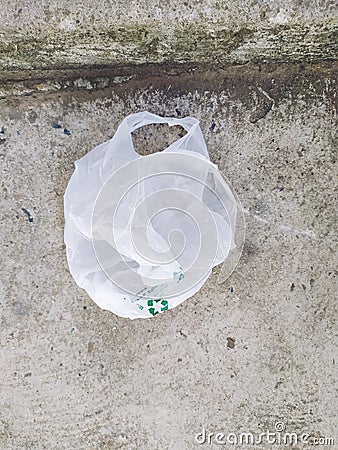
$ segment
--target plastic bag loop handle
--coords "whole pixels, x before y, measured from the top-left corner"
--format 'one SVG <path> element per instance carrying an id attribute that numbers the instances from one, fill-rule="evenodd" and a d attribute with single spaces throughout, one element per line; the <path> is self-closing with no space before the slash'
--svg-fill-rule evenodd
<path id="1" fill-rule="evenodd" d="M 182 118 L 182 119 L 171 117 L 163 117 L 147 112 L 138 113 L 132 114 L 126 117 L 125 121 L 127 122 L 130 132 L 132 132 L 141 127 L 145 125 L 156 123 L 166 123 L 170 126 L 178 125 L 182 126 L 185 130 L 189 132 L 194 125 L 200 123 L 197 119 L 190 117 Z"/>
<path id="2" fill-rule="evenodd" d="M 126 117 L 121 123 L 111 141 L 114 141 L 114 146 L 118 143 L 123 151 L 127 159 L 134 159 L 141 156 L 134 149 L 131 133 L 142 126 L 159 123 L 165 123 L 170 126 L 179 125 L 183 127 L 188 133 L 168 147 L 163 151 L 170 151 L 189 150 L 200 154 L 209 160 L 209 157 L 205 142 L 199 125 L 199 121 L 192 117 L 179 118 L 171 117 L 162 117 L 145 111 L 137 113 L 133 114 Z M 112 156 L 108 148 L 105 159 Z"/>

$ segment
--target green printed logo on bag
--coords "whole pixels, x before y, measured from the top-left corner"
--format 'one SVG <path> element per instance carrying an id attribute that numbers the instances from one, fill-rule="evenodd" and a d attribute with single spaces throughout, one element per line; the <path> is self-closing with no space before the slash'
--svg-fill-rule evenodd
<path id="1" fill-rule="evenodd" d="M 148 308 L 149 306 L 148 310 L 152 316 L 154 316 L 159 313 L 163 312 L 166 310 L 168 310 L 168 301 L 163 299 L 153 299 L 155 300 L 149 299 L 147 302 Z"/>

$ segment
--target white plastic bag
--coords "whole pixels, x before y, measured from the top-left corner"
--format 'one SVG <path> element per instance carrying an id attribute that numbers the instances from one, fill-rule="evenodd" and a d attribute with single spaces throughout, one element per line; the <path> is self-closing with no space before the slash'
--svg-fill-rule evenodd
<path id="1" fill-rule="evenodd" d="M 181 118 L 164 118 L 145 111 L 125 117 L 112 139 L 98 146 L 75 163 L 75 169 L 65 193 L 65 241 L 70 272 L 79 286 L 85 289 L 92 299 L 102 308 L 131 319 L 152 317 L 179 304 L 199 290 L 211 273 L 212 268 L 226 259 L 230 250 L 234 247 L 234 230 L 236 218 L 236 201 L 215 165 L 210 162 L 209 157 L 198 120 L 191 117 Z M 131 133 L 139 127 L 156 123 L 182 126 L 188 133 L 161 152 L 142 157 L 134 150 Z"/>

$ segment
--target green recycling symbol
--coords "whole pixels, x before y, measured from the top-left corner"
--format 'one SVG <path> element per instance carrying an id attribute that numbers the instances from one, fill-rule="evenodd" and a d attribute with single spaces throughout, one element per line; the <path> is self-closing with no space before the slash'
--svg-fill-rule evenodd
<path id="1" fill-rule="evenodd" d="M 156 316 L 155 315 L 166 310 L 168 310 L 168 301 L 163 299 L 157 299 L 151 300 L 153 299 L 148 299 L 147 303 L 148 307 L 148 310 L 152 316 Z"/>

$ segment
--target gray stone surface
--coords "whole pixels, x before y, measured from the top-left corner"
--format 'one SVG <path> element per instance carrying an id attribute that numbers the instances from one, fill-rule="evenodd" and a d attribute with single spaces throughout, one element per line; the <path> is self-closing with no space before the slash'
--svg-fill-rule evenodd
<path id="1" fill-rule="evenodd" d="M 337 7 L 334 1 L 179 1 L 64 1 L 0 0 L 0 140 L 2 261 L 0 275 L 0 449 L 107 449 L 182 450 L 220 448 L 215 442 L 198 445 L 196 436 L 203 428 L 212 433 L 253 433 L 256 439 L 282 421 L 286 432 L 298 434 L 296 449 L 312 448 L 313 438 L 336 439 L 337 405 L 335 393 L 337 351 L 334 342 L 336 323 L 336 198 L 337 117 L 336 112 Z M 241 200 L 246 220 L 246 240 L 242 257 L 234 273 L 222 284 L 217 283 L 219 267 L 198 294 L 173 310 L 149 320 L 129 321 L 99 309 L 74 282 L 68 271 L 63 240 L 63 195 L 77 159 L 112 135 L 125 115 L 141 110 L 170 115 L 199 117 L 212 160 L 225 174 Z M 157 151 L 179 136 L 180 130 L 152 126 L 136 132 L 133 141 L 142 155 Z M 274 445 L 263 439 L 261 450 L 290 447 Z M 249 445 L 232 445 L 228 442 L 225 448 L 252 449 Z M 335 448 L 331 440 L 316 448 Z M 302 434 L 310 435 L 308 444 L 301 441 Z"/>
<path id="2" fill-rule="evenodd" d="M 292 0 L 278 2 L 237 0 L 231 1 L 217 0 L 197 1 L 135 1 L 127 3 L 123 0 L 116 1 L 40 1 L 0 0 L 0 71 L 40 69 L 62 69 L 86 66 L 100 66 L 160 63 L 222 65 L 231 63 L 242 64 L 252 61 L 259 62 L 317 62 L 337 58 L 337 11 L 336 2 L 329 0 L 303 2 Z"/>
<path id="3" fill-rule="evenodd" d="M 277 23 L 282 23 L 288 20 L 301 20 L 326 19 L 336 17 L 337 13 L 335 0 L 321 0 L 317 2 L 288 0 L 281 1 L 233 0 L 213 0 L 197 1 L 187 0 L 182 2 L 175 0 L 158 2 L 158 0 L 138 1 L 133 0 L 126 4 L 125 0 L 112 1 L 108 0 L 93 1 L 83 0 L 76 0 L 72 2 L 65 0 L 44 0 L 37 2 L 30 0 L 1 0 L 1 8 L 0 13 L 1 27 L 5 29 L 31 28 L 38 27 L 48 29 L 59 28 L 65 30 L 87 25 L 91 26 L 118 23 L 167 22 L 172 21 L 176 22 L 206 20 L 214 22 L 221 20 L 238 24 L 254 24 L 258 22 L 269 21 Z"/>
<path id="4" fill-rule="evenodd" d="M 219 448 L 214 444 L 197 445 L 194 437 L 205 428 L 211 432 L 233 433 L 274 431 L 275 422 L 282 421 L 289 432 L 334 438 L 336 420 L 334 323 L 335 319 L 335 204 L 336 154 L 335 75 L 330 64 L 318 66 L 240 67 L 213 71 L 193 70 L 136 72 L 135 78 L 114 82 L 117 73 L 105 73 L 106 85 L 99 85 L 100 73 L 76 75 L 83 80 L 60 90 L 43 92 L 44 83 L 30 92 L 9 91 L 0 103 L 1 213 L 1 265 L 0 447 L 4 449 L 170 449 Z M 150 320 L 129 321 L 99 309 L 74 282 L 68 272 L 63 241 L 63 194 L 74 167 L 73 162 L 99 143 L 111 137 L 125 114 L 145 109 L 160 114 L 199 117 L 212 159 L 229 179 L 240 198 L 246 215 L 247 235 L 243 256 L 236 270 L 224 284 L 217 284 L 217 269 L 199 293 L 175 309 Z M 138 150 L 154 151 L 166 145 L 179 132 L 160 127 L 149 127 L 138 132 L 135 140 Z M 12 25 L 33 14 L 26 2 L 16 20 L 13 7 L 20 2 L 10 2 L 6 7 L 6 20 Z M 78 8 L 67 2 L 72 18 Z M 265 442 L 259 448 L 270 450 L 275 447 Z M 310 448 L 300 442 L 292 448 Z"/>

